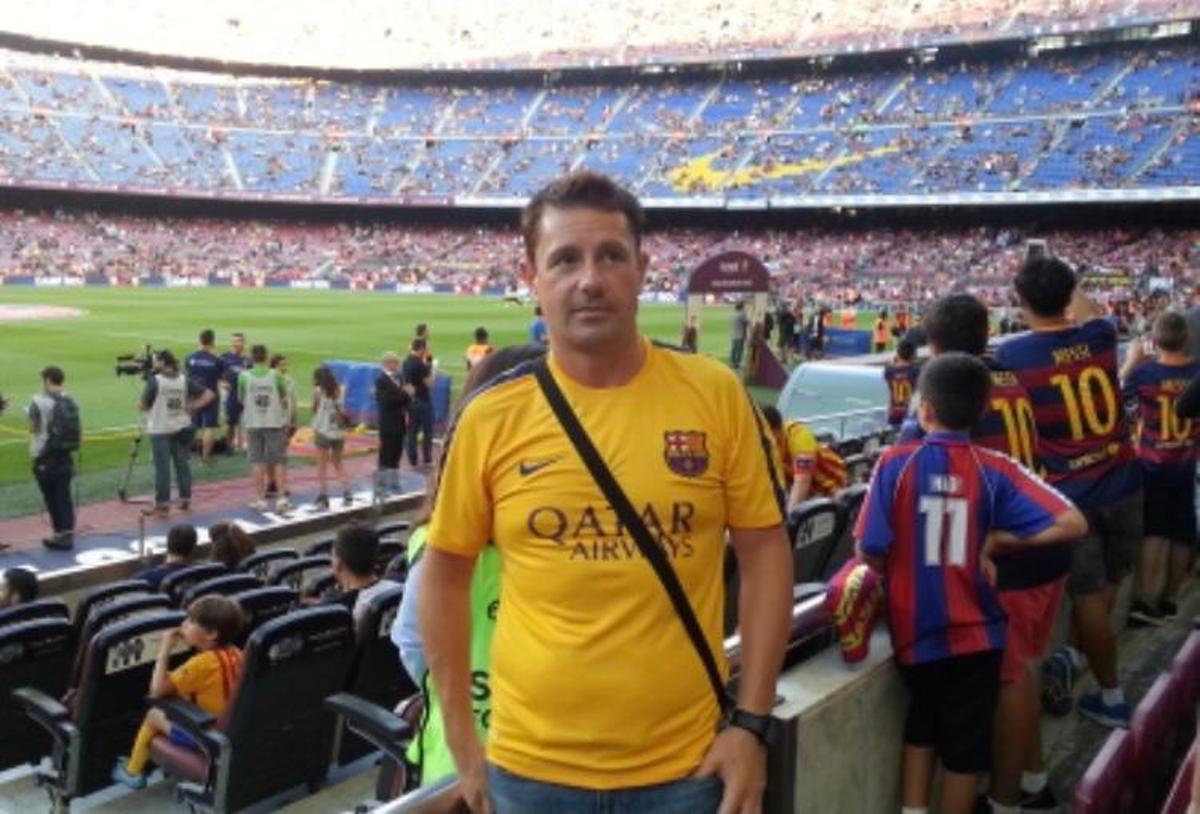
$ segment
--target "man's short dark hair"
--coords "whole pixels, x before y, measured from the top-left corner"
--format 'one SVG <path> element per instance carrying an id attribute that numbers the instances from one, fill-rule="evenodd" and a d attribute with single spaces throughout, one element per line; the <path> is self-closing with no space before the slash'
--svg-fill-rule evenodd
<path id="1" fill-rule="evenodd" d="M 759 404 L 760 410 L 769 427 L 775 431 L 781 430 L 783 425 L 783 421 L 781 413 L 775 406 L 767 404 Z"/>
<path id="2" fill-rule="evenodd" d="M 375 574 L 379 543 L 379 536 L 373 529 L 357 524 L 352 524 L 341 529 L 335 538 L 333 552 L 349 571 L 359 577 L 366 577 Z"/>
<path id="3" fill-rule="evenodd" d="M 266 346 L 262 344 L 254 344 L 251 349 L 251 358 L 253 362 L 261 364 L 267 362 L 268 356 L 268 350 Z"/>
<path id="4" fill-rule="evenodd" d="M 178 361 L 172 352 L 168 349 L 164 349 L 158 352 L 158 361 L 161 366 L 173 370 L 178 370 Z"/>
<path id="5" fill-rule="evenodd" d="M 1184 352 L 1188 346 L 1189 334 L 1186 318 L 1177 311 L 1166 311 L 1159 315 L 1153 326 L 1153 339 L 1156 345 L 1162 350 L 1174 353 Z"/>
<path id="6" fill-rule="evenodd" d="M 987 307 L 975 297 L 969 294 L 952 294 L 936 301 L 925 315 L 924 324 L 928 343 L 935 347 L 939 353 L 959 352 L 977 356 L 985 353 L 989 334 L 989 320 Z"/>
<path id="7" fill-rule="evenodd" d="M 414 352 L 420 352 L 425 350 L 427 346 L 426 340 L 422 338 L 414 338 L 411 343 L 411 350 Z"/>
<path id="8" fill-rule="evenodd" d="M 534 263 L 543 215 L 546 209 L 589 209 L 623 214 L 636 248 L 640 249 L 645 228 L 645 217 L 642 207 L 634 195 L 606 176 L 592 171 L 583 170 L 569 174 L 550 183 L 535 194 L 522 211 L 520 225 L 528 261 Z"/>
<path id="9" fill-rule="evenodd" d="M 199 341 L 202 346 L 210 346 L 214 344 L 215 340 L 215 335 L 213 330 L 209 329 L 204 329 L 199 335 Z"/>
<path id="10" fill-rule="evenodd" d="M 9 568 L 4 571 L 3 577 L 10 595 L 19 594 L 21 598 L 21 603 L 28 603 L 37 599 L 39 592 L 39 584 L 37 574 L 25 568 Z"/>
<path id="11" fill-rule="evenodd" d="M 990 372 L 984 363 L 975 356 L 960 352 L 951 352 L 940 355 L 923 366 L 918 381 L 918 389 L 922 400 L 930 404 L 939 424 L 947 430 L 958 431 L 969 431 L 983 413 L 991 386 Z"/>
<path id="12" fill-rule="evenodd" d="M 197 543 L 197 531 L 191 524 L 181 524 L 171 527 L 167 535 L 166 546 L 167 553 L 187 559 L 191 558 Z"/>
<path id="13" fill-rule="evenodd" d="M 65 380 L 65 376 L 64 372 L 60 367 L 53 365 L 48 365 L 41 372 L 41 376 L 42 380 L 57 386 L 61 386 Z"/>
<path id="14" fill-rule="evenodd" d="M 268 365 L 272 369 L 277 368 L 280 363 L 287 360 L 286 355 L 278 353 L 271 355 Z"/>
<path id="15" fill-rule="evenodd" d="M 896 352 L 896 357 L 909 363 L 915 359 L 917 351 L 916 345 L 912 342 L 903 338 L 897 345 Z"/>
<path id="16" fill-rule="evenodd" d="M 238 331 L 240 332 L 231 332 L 231 339 L 240 339 L 245 340 L 245 333 Z"/>
<path id="17" fill-rule="evenodd" d="M 422 337 L 426 336 L 428 332 L 428 328 L 426 323 L 418 323 L 415 328 L 415 333 L 414 331 L 416 337 Z"/>
<path id="18" fill-rule="evenodd" d="M 1038 317 L 1051 318 L 1061 316 L 1067 308 L 1077 283 L 1075 273 L 1065 261 L 1055 257 L 1036 257 L 1027 259 L 1014 281 L 1015 289 L 1022 302 Z"/>
<path id="19" fill-rule="evenodd" d="M 231 598 L 221 595 L 211 594 L 196 599 L 187 608 L 187 616 L 191 621 L 205 630 L 216 634 L 216 645 L 225 646 L 235 641 L 245 622 L 245 616 L 239 604 Z"/>
<path id="20" fill-rule="evenodd" d="M 474 336 L 476 343 L 487 343 L 489 336 L 487 329 L 481 326 L 475 329 Z"/>

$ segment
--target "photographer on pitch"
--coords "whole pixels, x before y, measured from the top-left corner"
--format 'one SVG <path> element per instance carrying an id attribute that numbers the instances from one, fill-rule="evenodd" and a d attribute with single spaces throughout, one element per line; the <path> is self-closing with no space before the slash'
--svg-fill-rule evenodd
<path id="1" fill-rule="evenodd" d="M 190 507 L 191 485 L 190 454 L 194 433 L 191 414 L 206 407 L 216 398 L 214 392 L 180 374 L 177 360 L 169 350 L 162 350 L 154 357 L 154 374 L 147 376 L 139 407 L 146 415 L 146 434 L 150 436 L 155 473 L 155 498 L 153 506 L 143 510 L 146 515 L 164 517 L 169 513 L 171 484 L 170 469 L 174 467 L 179 499 L 179 508 L 186 512 Z"/>
<path id="2" fill-rule="evenodd" d="M 81 424 L 79 410 L 73 399 L 64 392 L 65 374 L 61 368 L 51 365 L 41 371 L 43 391 L 33 397 L 27 411 L 29 420 L 30 450 L 34 473 L 52 523 L 53 534 L 42 541 L 44 546 L 53 550 L 71 550 L 74 544 L 75 513 L 70 490 L 74 469 L 71 454 L 79 449 L 81 438 Z"/>

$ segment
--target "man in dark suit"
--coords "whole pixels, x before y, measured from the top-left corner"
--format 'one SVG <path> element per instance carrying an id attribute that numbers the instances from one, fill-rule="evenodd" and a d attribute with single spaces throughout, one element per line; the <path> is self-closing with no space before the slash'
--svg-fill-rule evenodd
<path id="1" fill-rule="evenodd" d="M 391 351 L 383 354 L 381 361 L 382 368 L 375 382 L 374 391 L 377 408 L 377 423 L 379 435 L 378 466 L 376 479 L 377 491 L 385 494 L 399 489 L 399 467 L 404 444 L 407 410 L 411 397 L 405 387 L 400 374 L 401 361 L 399 356 Z"/>

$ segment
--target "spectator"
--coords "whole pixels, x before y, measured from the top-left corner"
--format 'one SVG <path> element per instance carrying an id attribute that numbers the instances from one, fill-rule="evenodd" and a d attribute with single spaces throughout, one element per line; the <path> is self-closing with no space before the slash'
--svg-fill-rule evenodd
<path id="1" fill-rule="evenodd" d="M 314 387 L 312 399 L 312 427 L 315 445 L 318 451 L 317 473 L 319 493 L 314 503 L 314 509 L 323 511 L 329 509 L 327 470 L 331 463 L 342 489 L 344 508 L 354 504 L 349 479 L 343 467 L 343 458 L 345 431 L 349 424 L 349 418 L 345 412 L 344 391 L 328 367 L 320 366 L 314 372 Z"/>
<path id="2" fill-rule="evenodd" d="M 352 612 L 356 622 L 363 616 L 370 598 L 398 584 L 392 581 L 378 577 L 378 561 L 379 539 L 375 531 L 364 526 L 351 525 L 341 529 L 336 536 L 331 555 L 331 569 L 340 589 L 339 593 L 326 602 L 343 605 Z"/>
<path id="3" fill-rule="evenodd" d="M 638 334 L 635 316 L 647 258 L 642 251 L 643 215 L 635 198 L 602 176 L 584 172 L 559 179 L 534 197 L 521 217 L 527 250 L 521 267 L 544 310 L 553 340 L 546 372 L 569 396 L 588 432 L 597 434 L 616 479 L 659 515 L 682 502 L 709 507 L 691 523 L 686 547 L 675 540 L 674 557 L 694 561 L 679 573 L 685 595 L 711 597 L 696 612 L 704 638 L 690 642 L 630 535 L 634 526 L 604 512 L 608 529 L 542 525 L 557 515 L 590 517 L 607 501 L 564 437 L 545 434 L 557 422 L 531 372 L 479 393 L 461 410 L 446 456 L 425 552 L 420 614 L 422 637 L 467 806 L 479 814 L 491 804 L 499 814 L 531 810 L 592 811 L 601 793 L 618 789 L 630 807 L 709 812 L 757 808 L 765 782 L 765 740 L 791 605 L 791 566 L 774 463 L 763 444 L 739 445 L 761 435 L 759 420 L 736 379 L 709 359 L 655 347 Z M 505 566 L 492 666 L 493 722 L 486 764 L 471 709 L 468 631 L 469 586 L 476 559 L 490 540 L 500 550 Z M 722 703 L 714 683 L 721 679 L 697 665 L 721 640 L 720 567 L 726 532 L 730 530 L 742 580 L 743 667 L 733 725 L 716 734 Z M 639 699 L 634 707 L 612 701 L 610 675 L 627 682 L 623 697 Z M 643 451 L 662 448 L 661 472 L 645 469 Z M 592 548 L 616 541 L 615 559 L 593 560 Z M 488 454 L 505 447 L 522 465 L 502 466 Z M 557 703 L 549 683 L 572 686 L 570 703 Z M 695 435 L 671 434 L 679 426 L 705 428 L 703 453 Z M 723 461 L 720 479 L 695 478 L 717 460 Z M 641 636 L 634 630 L 676 630 L 673 639 Z M 703 402 L 707 418 L 680 414 Z M 573 258 L 565 270 L 548 262 L 551 257 Z M 603 424 L 600 411 L 618 419 Z M 539 506 L 554 507 L 544 519 Z"/>
<path id="4" fill-rule="evenodd" d="M 168 532 L 166 543 L 166 557 L 162 564 L 141 571 L 134 575 L 134 578 L 148 583 L 153 590 L 157 591 L 163 579 L 174 572 L 194 564 L 193 555 L 197 542 L 197 531 L 191 524 L 174 525 Z"/>
<path id="5" fill-rule="evenodd" d="M 239 605 L 227 596 L 209 595 L 195 600 L 188 606 L 186 618 L 180 628 L 169 631 L 162 638 L 150 683 L 149 694 L 151 698 L 181 697 L 189 700 L 214 718 L 219 718 L 231 700 L 240 678 L 243 664 L 243 652 L 233 644 L 246 621 Z M 112 780 L 135 789 L 145 788 L 152 739 L 159 736 L 168 737 L 173 743 L 198 750 L 199 746 L 185 733 L 173 727 L 161 709 L 151 708 L 138 731 L 129 759 L 118 761 L 112 772 Z M 173 671 L 169 671 L 169 661 L 179 642 L 198 652 Z"/>
<path id="6" fill-rule="evenodd" d="M 223 565 L 230 571 L 235 571 L 243 560 L 255 551 L 255 547 L 253 541 L 245 531 L 234 522 L 221 522 L 209 527 L 208 533 L 211 545 L 210 557 L 212 561 Z"/>
<path id="7" fill-rule="evenodd" d="M 3 573 L 3 579 L 0 585 L 0 609 L 13 607 L 35 601 L 38 597 L 39 591 L 39 581 L 36 573 L 26 568 L 16 567 L 7 569 Z"/>
<path id="8" fill-rule="evenodd" d="M 410 354 L 405 360 L 401 374 L 404 386 L 410 397 L 408 422 L 407 449 L 409 465 L 415 468 L 418 464 L 418 435 L 421 443 L 421 463 L 428 468 L 432 464 L 433 412 L 431 389 L 435 378 L 436 363 L 427 361 L 426 339 L 417 338 L 412 341 Z"/>
<path id="9" fill-rule="evenodd" d="M 530 343 L 547 345 L 549 341 L 548 328 L 540 305 L 535 305 L 533 319 L 530 325 Z"/>
<path id="10" fill-rule="evenodd" d="M 997 362 L 1012 371 L 1031 396 L 1034 417 L 1039 430 L 1036 455 L 1048 482 L 1069 497 L 1088 517 L 1088 531 L 1075 548 L 1067 589 L 1072 601 L 1072 616 L 1078 635 L 1078 649 L 1069 643 L 1051 656 L 1044 667 L 1044 703 L 1061 712 L 1069 711 L 1074 678 L 1088 660 L 1100 689 L 1079 698 L 1079 713 L 1107 726 L 1128 726 L 1129 708 L 1118 682 L 1116 640 L 1109 620 L 1117 587 L 1131 567 L 1135 550 L 1142 538 L 1142 481 L 1119 396 L 1117 369 L 1117 334 L 1115 326 L 1081 290 L 1072 269 L 1059 258 L 1045 257 L 1027 259 L 1014 283 L 1030 333 L 1010 339 L 998 347 Z"/>
<path id="11" fill-rule="evenodd" d="M 745 303 L 740 301 L 734 304 L 734 309 L 731 319 L 731 337 L 730 364 L 735 369 L 740 369 L 746 342 L 749 323 L 745 310 Z"/>
<path id="12" fill-rule="evenodd" d="M 474 334 L 474 340 L 472 344 L 468 346 L 465 352 L 466 367 L 468 372 L 483 359 L 482 358 L 493 351 L 493 349 L 489 342 L 489 335 L 487 330 L 482 327 L 476 327 Z"/>
<path id="13" fill-rule="evenodd" d="M 981 362 L 965 354 L 949 352 L 925 364 L 919 380 L 918 420 L 927 434 L 924 440 L 893 445 L 880 458 L 854 534 L 862 557 L 887 579 L 887 616 L 897 663 L 911 697 L 905 728 L 902 770 L 902 805 L 905 811 L 927 811 L 936 760 L 944 767 L 939 810 L 945 814 L 970 814 L 975 811 L 978 774 L 990 769 L 993 727 L 999 690 L 1006 619 L 995 593 L 995 550 L 1018 545 L 1042 545 L 1074 539 L 1085 531 L 1083 518 L 1070 502 L 1005 456 L 987 453 L 971 444 L 967 433 L 984 412 L 990 387 L 990 373 Z M 944 590 L 912 600 L 930 568 L 936 569 Z M 949 540 L 941 534 L 942 547 L 931 549 L 919 536 L 927 529 L 949 527 Z M 989 502 L 972 499 L 985 492 L 993 497 Z"/>
<path id="14" fill-rule="evenodd" d="M 888 402 L 887 421 L 890 426 L 898 428 L 909 414 L 910 406 L 919 370 L 916 360 L 916 346 L 903 338 L 898 344 L 895 355 L 891 363 L 883 368 L 883 377 L 888 389 Z"/>

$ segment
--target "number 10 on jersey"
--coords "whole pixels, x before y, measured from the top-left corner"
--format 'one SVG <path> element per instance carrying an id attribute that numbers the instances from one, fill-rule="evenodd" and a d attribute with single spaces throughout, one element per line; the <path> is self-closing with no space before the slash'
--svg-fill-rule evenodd
<path id="1" fill-rule="evenodd" d="M 953 567 L 967 567 L 967 539 L 968 503 L 966 499 L 935 496 L 922 496 L 919 501 L 919 512 L 924 515 L 924 565 L 934 568 L 943 564 Z"/>

